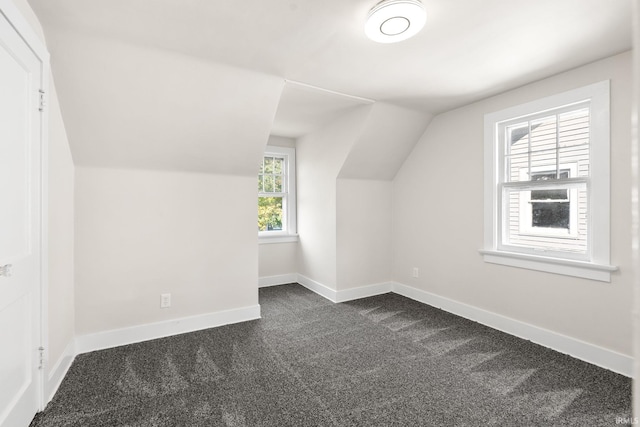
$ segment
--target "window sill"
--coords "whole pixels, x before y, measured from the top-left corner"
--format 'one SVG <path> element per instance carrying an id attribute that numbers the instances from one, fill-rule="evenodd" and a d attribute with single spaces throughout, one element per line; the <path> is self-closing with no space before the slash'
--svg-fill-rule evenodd
<path id="1" fill-rule="evenodd" d="M 258 243 L 261 244 L 287 243 L 293 243 L 298 242 L 298 235 L 297 234 L 293 235 L 287 235 L 265 236 L 258 236 Z"/>
<path id="2" fill-rule="evenodd" d="M 606 282 L 610 282 L 611 272 L 618 270 L 617 266 L 588 262 L 554 258 L 525 254 L 493 250 L 480 250 L 485 262 L 522 268 L 559 274 Z"/>

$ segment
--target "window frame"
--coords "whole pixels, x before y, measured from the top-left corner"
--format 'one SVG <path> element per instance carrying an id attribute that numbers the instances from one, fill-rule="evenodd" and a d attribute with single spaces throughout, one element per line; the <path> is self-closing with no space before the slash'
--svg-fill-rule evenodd
<path id="1" fill-rule="evenodd" d="M 291 147 L 273 146 L 267 145 L 261 159 L 272 156 L 284 158 L 283 170 L 284 174 L 283 188 L 284 192 L 274 193 L 264 193 L 258 192 L 257 198 L 273 195 L 283 198 L 283 230 L 272 230 L 258 231 L 258 239 L 259 243 L 273 243 L 296 242 L 298 239 L 297 231 L 296 200 L 296 171 L 295 148 Z"/>
<path id="2" fill-rule="evenodd" d="M 548 272 L 609 282 L 611 273 L 618 268 L 610 265 L 610 91 L 610 81 L 606 80 L 572 90 L 484 115 L 484 248 L 480 250 L 485 262 Z M 587 254 L 583 257 L 574 257 L 564 254 L 536 251 L 517 251 L 502 246 L 501 241 L 503 209 L 501 191 L 503 169 L 499 134 L 501 126 L 505 123 L 565 107 L 574 104 L 580 104 L 586 101 L 590 102 L 590 175 L 588 179 L 589 202 Z"/>

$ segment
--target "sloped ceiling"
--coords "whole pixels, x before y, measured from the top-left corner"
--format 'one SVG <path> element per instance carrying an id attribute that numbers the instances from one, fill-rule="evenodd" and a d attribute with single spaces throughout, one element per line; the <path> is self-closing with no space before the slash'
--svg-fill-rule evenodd
<path id="1" fill-rule="evenodd" d="M 210 172 L 224 174 L 254 175 L 257 163 L 268 137 L 284 81 L 275 77 L 175 53 L 123 43 L 112 39 L 80 37 L 67 33 L 54 33 L 51 38 L 53 42 L 52 65 L 74 160 L 77 164 L 92 166 Z"/>
<path id="2" fill-rule="evenodd" d="M 358 179 L 392 180 L 408 155 L 425 130 L 431 119 L 431 115 L 381 102 L 373 105 L 362 128 L 361 132 L 355 139 L 337 178 Z"/>
<path id="3" fill-rule="evenodd" d="M 359 106 L 373 104 L 375 101 L 334 92 L 296 82 L 287 81 L 282 92 L 272 130 L 273 134 L 291 138 L 296 138 L 317 131 L 323 126 L 346 114 Z"/>
<path id="4" fill-rule="evenodd" d="M 428 15 L 426 28 L 413 39 L 390 45 L 373 43 L 364 36 L 363 27 L 367 12 L 378 0 L 153 0 L 28 0 L 42 23 L 52 57 L 52 67 L 74 156 L 77 164 L 188 170 L 247 174 L 271 132 L 297 138 L 327 119 L 342 115 L 357 97 L 422 112 L 426 117 L 631 48 L 630 0 L 454 0 L 423 0 Z M 284 85 L 287 80 L 349 95 L 342 101 Z"/>

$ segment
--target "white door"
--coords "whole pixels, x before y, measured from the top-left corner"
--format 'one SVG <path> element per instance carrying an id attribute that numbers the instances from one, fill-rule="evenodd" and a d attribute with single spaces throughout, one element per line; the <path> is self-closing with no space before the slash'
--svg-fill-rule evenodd
<path id="1" fill-rule="evenodd" d="M 42 382 L 39 366 L 41 281 L 41 165 L 40 161 L 41 121 L 39 109 L 39 92 L 41 80 L 41 63 L 0 12 L 0 427 L 27 427 L 40 406 L 40 389 Z"/>

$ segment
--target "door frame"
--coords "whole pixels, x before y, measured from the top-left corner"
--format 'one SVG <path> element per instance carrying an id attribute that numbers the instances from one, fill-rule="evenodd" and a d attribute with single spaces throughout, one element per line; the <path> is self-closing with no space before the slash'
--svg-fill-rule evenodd
<path id="1" fill-rule="evenodd" d="M 48 356 L 48 331 L 47 327 L 48 303 L 48 186 L 48 108 L 44 108 L 40 115 L 40 178 L 40 256 L 39 277 L 35 289 L 39 312 L 34 314 L 34 324 L 38 331 L 39 341 L 38 345 L 44 348 L 42 367 L 34 379 L 36 383 L 37 390 L 38 406 L 41 411 L 46 404 L 45 395 L 47 380 L 45 374 Z M 48 105 L 50 67 L 49 62 L 50 56 L 44 43 L 12 0 L 0 0 L 0 12 L 14 28 L 18 34 L 38 59 L 41 65 L 41 76 L 40 87 L 44 92 L 44 106 Z"/>

